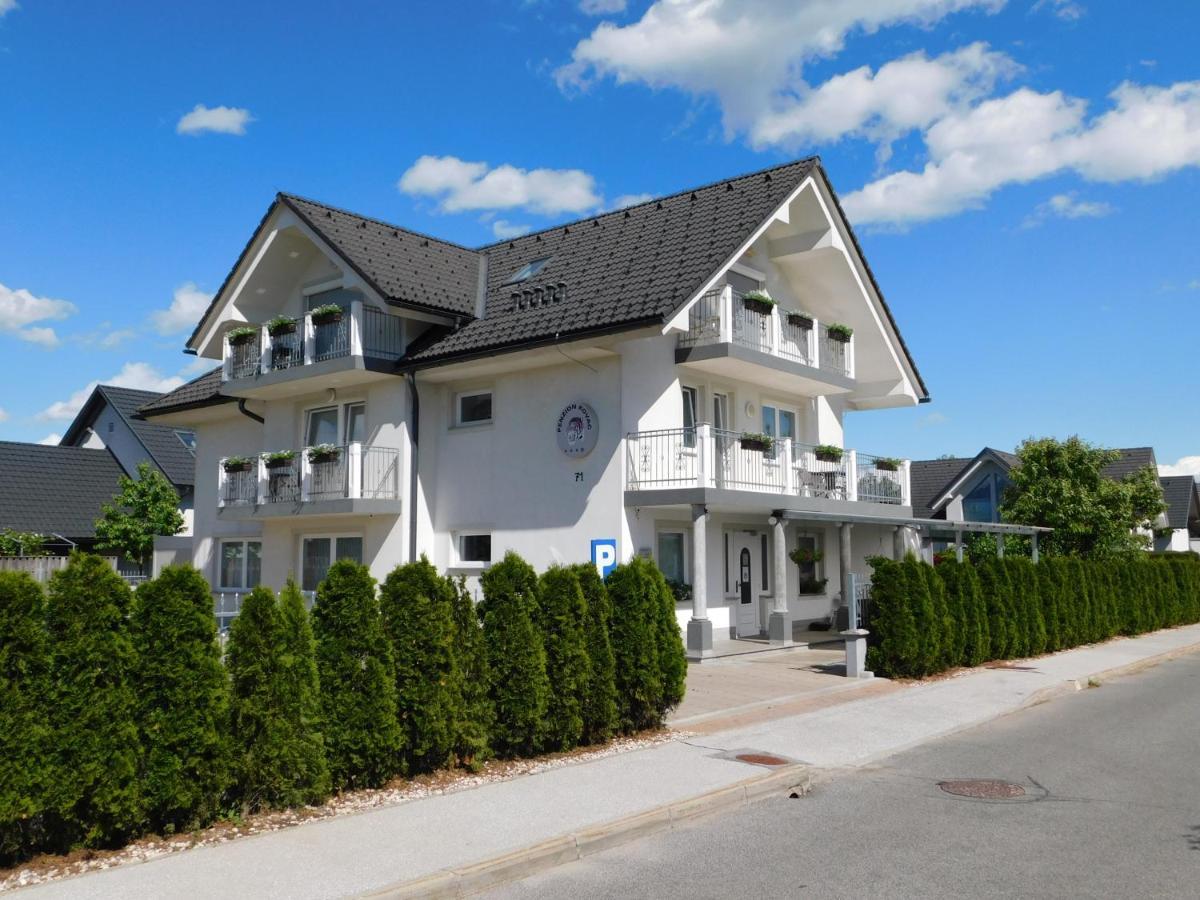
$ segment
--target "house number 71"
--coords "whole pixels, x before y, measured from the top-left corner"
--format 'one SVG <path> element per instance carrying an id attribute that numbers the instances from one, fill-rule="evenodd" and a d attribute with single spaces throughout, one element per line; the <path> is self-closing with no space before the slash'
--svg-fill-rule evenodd
<path id="1" fill-rule="evenodd" d="M 584 478 L 584 473 L 578 471 L 574 473 L 575 477 L 575 482 L 583 482 Z"/>

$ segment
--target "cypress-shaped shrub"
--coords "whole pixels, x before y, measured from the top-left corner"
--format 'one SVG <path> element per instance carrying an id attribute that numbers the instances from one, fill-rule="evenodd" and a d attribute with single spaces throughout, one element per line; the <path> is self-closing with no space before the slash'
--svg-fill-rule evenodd
<path id="1" fill-rule="evenodd" d="M 545 652 L 549 694 L 543 726 L 543 744 L 546 749 L 567 750 L 577 747 L 582 738 L 584 726 L 583 710 L 591 674 L 585 639 L 586 601 L 578 578 L 571 569 L 555 565 L 542 574 L 539 581 L 540 614 L 539 620 Z"/>
<path id="2" fill-rule="evenodd" d="M 1060 567 L 1057 559 L 1043 559 L 1035 567 L 1043 619 L 1046 629 L 1046 650 L 1052 652 L 1064 647 L 1060 609 L 1062 588 Z"/>
<path id="3" fill-rule="evenodd" d="M 47 621 L 52 683 L 48 717 L 54 732 L 54 769 L 50 805 L 54 811 L 53 845 L 61 850 L 80 842 L 88 846 L 115 846 L 131 836 L 143 821 L 139 780 L 140 742 L 133 685 L 134 654 L 127 623 L 131 602 L 131 591 L 106 560 L 94 555 L 74 553 L 66 567 L 53 575 L 49 585 Z"/>
<path id="4" fill-rule="evenodd" d="M 656 611 L 658 630 L 658 658 L 661 675 L 662 695 L 660 702 L 660 720 L 665 721 L 667 714 L 681 703 L 685 695 L 688 662 L 683 638 L 675 612 L 675 595 L 668 582 L 656 565 L 652 565 L 652 576 L 657 586 L 657 600 Z"/>
<path id="5" fill-rule="evenodd" d="M 941 624 L 934 605 L 929 583 L 926 578 L 927 564 L 910 555 L 903 562 L 909 599 L 914 619 L 918 641 L 917 656 L 913 663 L 913 674 L 920 677 L 940 670 L 941 650 Z"/>
<path id="6" fill-rule="evenodd" d="M 489 736 L 493 720 L 486 651 L 482 627 L 464 577 L 460 576 L 453 583 L 452 614 L 455 630 L 452 646 L 460 679 L 462 698 L 454 733 L 454 752 L 459 765 L 472 769 L 478 768 L 491 754 Z"/>
<path id="7" fill-rule="evenodd" d="M 943 639 L 944 664 L 948 667 L 967 665 L 967 645 L 979 645 L 979 636 L 971 631 L 978 627 L 978 621 L 972 616 L 970 590 L 964 583 L 968 566 L 953 560 L 946 560 L 933 568 L 934 576 L 940 581 L 945 607 L 946 624 Z"/>
<path id="8" fill-rule="evenodd" d="M 326 754 L 333 787 L 338 790 L 380 786 L 398 772 L 401 735 L 396 716 L 394 665 L 390 645 L 384 633 L 374 581 L 366 567 L 345 559 L 334 563 L 319 586 L 313 611 L 313 628 L 317 650 L 317 666 L 321 692 Z"/>
<path id="9" fill-rule="evenodd" d="M 620 729 L 624 734 L 661 726 L 664 693 L 663 674 L 659 661 L 659 583 L 655 576 L 661 574 L 649 559 L 636 558 L 614 568 L 605 582 L 612 605 L 611 632 Z"/>
<path id="10" fill-rule="evenodd" d="M 402 737 L 402 770 L 406 776 L 426 772 L 449 765 L 454 750 L 455 726 L 460 717 L 461 689 L 454 654 L 453 587 L 424 556 L 418 561 L 396 567 L 386 578 L 380 591 L 380 604 L 385 632 L 390 642 L 395 665 L 396 709 Z"/>
<path id="11" fill-rule="evenodd" d="M 964 565 L 958 568 L 958 586 L 966 619 L 966 640 L 963 652 L 964 665 L 977 666 L 988 660 L 991 647 L 987 609 L 976 567 L 972 565 Z"/>
<path id="12" fill-rule="evenodd" d="M 585 695 L 583 711 L 584 728 L 582 741 L 587 744 L 604 743 L 610 739 L 618 724 L 617 700 L 614 669 L 614 658 L 610 636 L 611 604 L 606 587 L 595 566 L 586 562 L 573 566 L 572 570 L 579 580 L 587 606 L 587 616 L 585 624 L 585 636 L 590 667 L 590 679 Z"/>
<path id="13" fill-rule="evenodd" d="M 549 697 L 545 654 L 538 622 L 537 574 L 520 556 L 509 551 L 501 562 L 488 568 L 482 576 L 484 599 L 480 605 L 489 674 L 489 687 L 493 710 L 492 747 L 501 756 L 531 755 L 539 750 Z"/>
<path id="14" fill-rule="evenodd" d="M 903 677 L 915 674 L 921 644 L 909 594 L 906 564 L 882 558 L 872 559 L 872 597 L 871 601 L 872 643 L 868 650 L 868 664 L 871 669 L 886 677 Z"/>
<path id="15" fill-rule="evenodd" d="M 960 626 L 961 616 L 957 615 L 956 597 L 952 598 L 947 592 L 945 583 L 939 575 L 935 566 L 923 564 L 922 571 L 932 604 L 934 629 L 937 633 L 937 650 L 932 660 L 936 668 L 932 671 L 942 671 L 960 664 L 963 633 Z"/>
<path id="16" fill-rule="evenodd" d="M 0 572 L 0 866 L 8 866 L 31 853 L 41 843 L 48 789 L 51 783 L 50 759 L 51 733 L 46 720 L 50 698 L 50 671 L 45 629 L 45 601 L 41 586 L 26 573 Z"/>
<path id="17" fill-rule="evenodd" d="M 210 589 L 202 575 L 191 566 L 169 566 L 156 578 L 142 585 L 135 594 L 131 630 L 136 660 L 134 686 L 142 748 L 142 795 L 148 823 L 153 830 L 169 833 L 201 827 L 214 819 L 229 781 L 228 726 L 228 685 L 216 638 L 216 625 Z"/>
<path id="18" fill-rule="evenodd" d="M 286 786 L 291 795 L 283 794 L 278 801 L 279 805 L 311 804 L 325 800 L 331 789 L 331 777 L 326 754 L 316 645 L 312 622 L 299 587 L 291 578 L 277 599 L 282 632 L 281 681 L 279 707 L 287 734 L 285 759 L 290 760 L 291 782 Z"/>
<path id="19" fill-rule="evenodd" d="M 1008 599 L 1009 591 L 1007 576 L 1001 560 L 993 559 L 984 559 L 977 566 L 981 589 L 987 609 L 988 628 L 991 644 L 989 659 L 1004 659 L 1012 656 L 1016 645 L 1014 619 Z"/>
<path id="20" fill-rule="evenodd" d="M 1025 655 L 1036 656 L 1045 652 L 1047 643 L 1047 634 L 1039 588 L 1039 582 L 1035 566 L 1029 558 L 1015 557 L 1006 560 L 1010 581 L 1013 591 L 1014 603 L 1020 610 L 1019 619 L 1024 629 L 1022 648 Z"/>

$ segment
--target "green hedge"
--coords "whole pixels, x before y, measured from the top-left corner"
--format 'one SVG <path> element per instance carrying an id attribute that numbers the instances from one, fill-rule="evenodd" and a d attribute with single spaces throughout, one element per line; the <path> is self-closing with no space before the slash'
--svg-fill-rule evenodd
<path id="1" fill-rule="evenodd" d="M 1145 555 L 1106 560 L 1047 558 L 1036 564 L 1022 557 L 984 559 L 977 564 L 947 560 L 933 567 L 910 556 L 902 562 L 874 559 L 869 667 L 888 677 L 923 677 L 960 666 L 975 666 L 989 660 L 1021 658 L 1128 635 L 1200 621 L 1200 558 L 1192 554 Z"/>

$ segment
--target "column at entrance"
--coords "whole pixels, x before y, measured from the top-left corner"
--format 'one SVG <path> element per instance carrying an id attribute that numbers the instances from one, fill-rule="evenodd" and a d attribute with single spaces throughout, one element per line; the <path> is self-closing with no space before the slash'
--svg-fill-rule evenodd
<path id="1" fill-rule="evenodd" d="M 774 564 L 773 583 L 773 600 L 768 622 L 768 637 L 772 646 L 786 647 L 792 645 L 792 622 L 788 607 L 786 523 L 780 512 L 776 512 L 769 521 L 773 531 L 773 560 Z"/>
<path id="2" fill-rule="evenodd" d="M 713 655 L 713 639 L 712 624 L 707 615 L 707 528 L 708 512 L 703 504 L 692 505 L 692 584 L 693 612 L 686 629 L 686 646 L 688 659 L 699 659 Z"/>

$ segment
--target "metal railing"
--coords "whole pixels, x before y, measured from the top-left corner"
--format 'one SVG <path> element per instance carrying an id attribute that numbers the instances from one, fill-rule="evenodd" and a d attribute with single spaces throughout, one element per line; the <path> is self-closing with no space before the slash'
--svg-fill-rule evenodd
<path id="1" fill-rule="evenodd" d="M 369 306 L 364 306 L 363 311 L 362 332 L 363 356 L 389 359 L 403 356 L 403 322 L 401 318 Z"/>
<path id="2" fill-rule="evenodd" d="M 684 347 L 698 346 L 721 342 L 722 338 L 722 289 L 715 289 L 705 292 L 689 310 L 688 330 L 680 336 L 679 346 Z"/>
<path id="3" fill-rule="evenodd" d="M 292 324 L 292 330 L 269 335 L 270 349 L 264 361 L 271 371 L 281 370 L 304 365 L 304 319 L 293 319 Z"/>
<path id="4" fill-rule="evenodd" d="M 776 314 L 774 309 L 770 312 L 763 312 L 747 307 L 743 295 L 736 291 L 731 291 L 732 339 L 735 344 L 767 354 L 773 354 L 773 319 Z"/>
<path id="5" fill-rule="evenodd" d="M 366 445 L 356 442 L 334 448 L 328 454 L 310 455 L 310 448 L 298 450 L 290 461 L 269 465 L 265 454 L 252 462 L 249 469 L 226 470 L 224 459 L 219 462 L 218 506 L 262 506 L 285 503 L 294 504 L 347 499 L 400 500 L 400 453 L 398 448 Z"/>
<path id="6" fill-rule="evenodd" d="M 779 355 L 806 365 L 812 365 L 813 355 L 812 349 L 813 341 L 813 320 L 801 317 L 806 324 L 795 324 L 790 320 L 792 315 L 784 310 L 780 324 L 780 341 L 778 349 Z"/>
<path id="7" fill-rule="evenodd" d="M 838 455 L 831 450 L 786 439 L 776 441 L 769 450 L 758 448 L 740 434 L 703 424 L 696 427 L 639 432 L 627 434 L 627 489 L 636 490 L 703 487 L 899 505 L 909 505 L 909 463 L 843 449 Z"/>
<path id="8" fill-rule="evenodd" d="M 218 635 L 223 645 L 228 637 L 228 632 L 233 620 L 240 614 L 244 600 L 253 588 L 235 589 L 222 588 L 212 591 L 214 613 L 217 623 Z M 315 591 L 301 591 L 301 595 L 307 608 L 310 612 L 315 601 Z"/>
<path id="9" fill-rule="evenodd" d="M 258 492 L 258 465 L 252 462 L 248 468 L 227 470 L 222 463 L 223 480 L 221 478 L 220 498 L 222 505 L 252 505 L 257 502 Z"/>
<path id="10" fill-rule="evenodd" d="M 331 321 L 322 322 L 312 321 L 313 343 L 312 358 L 314 362 L 319 362 L 351 355 L 351 334 L 352 314 L 351 310 L 345 310 L 341 316 Z"/>
<path id="11" fill-rule="evenodd" d="M 226 341 L 226 363 L 230 378 L 250 377 L 258 373 L 260 363 L 261 349 L 260 336 L 255 336 L 252 340 L 234 345 Z"/>
<path id="12" fill-rule="evenodd" d="M 827 324 L 819 327 L 819 369 L 845 375 L 849 375 L 851 371 L 849 363 L 851 351 L 849 342 L 830 336 Z"/>

